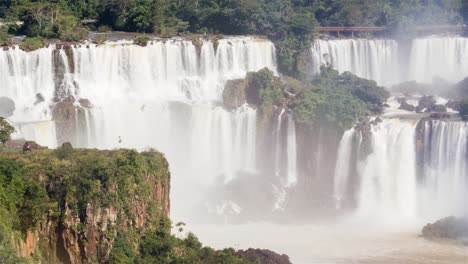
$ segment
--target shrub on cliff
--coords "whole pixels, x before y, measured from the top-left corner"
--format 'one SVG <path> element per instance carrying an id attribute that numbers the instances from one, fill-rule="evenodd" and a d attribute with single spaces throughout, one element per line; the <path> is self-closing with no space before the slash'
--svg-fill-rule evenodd
<path id="1" fill-rule="evenodd" d="M 162 264 L 183 263 L 193 263 L 216 264 L 220 263 L 231 264 L 252 264 L 256 263 L 243 259 L 237 255 L 237 252 L 232 249 L 216 250 L 209 247 L 204 247 L 195 235 L 190 232 L 185 239 L 177 238 L 169 233 L 166 228 L 158 229 L 148 232 L 139 245 L 139 254 L 135 263 L 147 264 L 158 263 Z"/>
<path id="2" fill-rule="evenodd" d="M 273 105 L 278 104 L 282 97 L 282 90 L 281 83 L 279 79 L 274 77 L 273 72 L 267 68 L 265 68 L 255 73 L 249 73 L 247 77 L 248 84 L 246 92 L 247 101 L 249 104 L 258 105 L 263 115 L 268 116 L 273 110 Z"/>
<path id="3" fill-rule="evenodd" d="M 11 36 L 8 32 L 8 27 L 0 27 L 0 46 L 8 46 L 12 44 L 12 34 Z"/>
<path id="4" fill-rule="evenodd" d="M 34 37 L 32 38 L 28 37 L 24 39 L 23 40 L 19 45 L 19 48 L 24 51 L 28 51 L 27 52 L 36 50 L 41 48 L 45 46 L 45 42 L 42 38 Z"/>
<path id="5" fill-rule="evenodd" d="M 148 36 L 142 35 L 138 35 L 140 36 L 136 36 L 133 40 L 134 43 L 141 46 L 147 46 L 148 43 L 150 39 Z"/>
<path id="6" fill-rule="evenodd" d="M 375 82 L 360 78 L 348 73 L 339 74 L 338 71 L 331 68 L 323 67 L 321 73 L 312 80 L 313 88 L 304 90 L 298 97 L 295 112 L 296 121 L 301 125 L 310 127 L 317 122 L 344 130 L 349 128 L 360 118 L 369 114 L 380 114 L 383 110 L 383 105 L 390 94 L 382 87 L 377 86 Z"/>
<path id="7" fill-rule="evenodd" d="M 0 117 L 0 144 L 4 144 L 8 141 L 10 140 L 11 136 L 12 132 L 13 134 L 15 130 L 4 118 Z"/>

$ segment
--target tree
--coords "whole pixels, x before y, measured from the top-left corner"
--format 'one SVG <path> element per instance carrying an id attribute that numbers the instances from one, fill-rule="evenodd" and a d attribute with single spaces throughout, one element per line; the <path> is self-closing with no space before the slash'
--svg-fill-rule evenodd
<path id="1" fill-rule="evenodd" d="M 0 117 L 0 143 L 3 144 L 4 144 L 11 139 L 11 134 L 15 132 L 15 131 L 14 127 L 9 124 L 4 118 Z"/>

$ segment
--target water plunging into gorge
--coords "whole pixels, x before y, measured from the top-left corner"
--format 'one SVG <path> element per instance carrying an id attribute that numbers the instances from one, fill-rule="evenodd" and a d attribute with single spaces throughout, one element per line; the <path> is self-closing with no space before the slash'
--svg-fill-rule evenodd
<path id="1" fill-rule="evenodd" d="M 453 120 L 435 120 L 423 115 L 408 117 L 384 117 L 365 126 L 358 126 L 342 133 L 316 123 L 310 136 L 296 125 L 292 108 L 275 107 L 269 124 L 266 128 L 261 126 L 257 110 L 245 104 L 231 111 L 222 106 L 222 93 L 227 80 L 242 78 L 249 72 L 267 67 L 276 73 L 275 46 L 269 41 L 247 37 L 195 42 L 181 40 L 154 40 L 146 47 L 136 46 L 125 40 L 97 46 L 92 44 L 67 48 L 54 45 L 29 53 L 14 49 L 0 51 L 0 97 L 9 97 L 15 102 L 16 110 L 8 119 L 14 123 L 18 131 L 16 137 L 23 137 L 53 148 L 67 141 L 78 147 L 108 149 L 123 147 L 142 149 L 152 147 L 164 152 L 170 162 L 172 181 L 173 218 L 183 220 L 194 215 L 207 215 L 229 223 L 283 219 L 300 221 L 308 216 L 331 211 L 335 214 L 360 216 L 369 222 L 380 216 L 402 228 L 408 221 L 421 218 L 433 220 L 449 215 L 463 215 L 468 213 L 465 204 L 468 195 L 467 168 L 466 164 L 468 128 L 465 122 Z M 350 71 L 362 77 L 376 80 L 379 84 L 390 85 L 406 80 L 429 81 L 438 76 L 451 81 L 459 81 L 468 71 L 468 40 L 460 37 L 431 37 L 414 40 L 405 46 L 394 40 L 317 40 L 312 47 L 312 72 L 317 73 L 321 64 L 328 63 L 340 71 Z"/>

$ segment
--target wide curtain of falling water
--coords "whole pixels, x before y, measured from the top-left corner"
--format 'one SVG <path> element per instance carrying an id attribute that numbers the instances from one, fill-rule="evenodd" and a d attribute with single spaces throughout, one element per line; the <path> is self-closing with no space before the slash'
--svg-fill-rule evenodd
<path id="1" fill-rule="evenodd" d="M 23 56 L 16 62 L 9 62 L 8 70 L 0 67 L 0 71 L 9 77 L 0 95 L 6 95 L 25 108 L 33 107 L 32 99 L 36 93 L 41 92 L 46 106 L 53 105 L 54 87 L 59 87 L 64 96 L 73 96 L 77 99 L 88 99 L 93 107 L 84 109 L 77 105 L 75 125 L 77 132 L 72 139 L 77 147 L 108 149 L 123 147 L 140 149 L 154 148 L 165 153 L 169 161 L 172 174 L 172 213 L 177 216 L 191 215 L 190 209 L 203 200 L 204 189 L 217 182 L 227 182 L 235 178 L 238 171 L 256 171 L 256 109 L 245 106 L 229 112 L 220 105 L 225 82 L 230 79 L 244 78 L 248 72 L 259 70 L 266 67 L 276 73 L 275 50 L 270 41 L 246 37 L 224 39 L 217 41 L 203 41 L 195 45 L 190 41 L 178 40 L 152 41 L 144 48 L 125 41 L 107 43 L 102 45 L 75 46 L 70 53 L 61 50 L 55 55 L 64 67 L 60 85 L 54 84 L 55 77 L 42 82 L 43 75 L 37 75 L 37 71 L 49 71 L 43 76 L 53 76 L 53 47 L 33 53 L 16 52 Z M 23 82 L 27 84 L 28 91 L 19 89 Z M 21 71 L 15 71 L 20 66 L 26 68 Z M 6 54 L 0 53 L 0 59 Z"/>
<path id="2" fill-rule="evenodd" d="M 316 40 L 311 47 L 312 74 L 319 74 L 321 65 L 330 65 L 340 72 L 348 71 L 360 77 L 377 81 L 378 85 L 391 86 L 406 81 L 415 81 L 429 84 L 435 78 L 441 78 L 451 82 L 456 82 L 465 78 L 468 72 L 468 38 L 456 36 L 430 37 L 413 39 L 409 44 L 389 39 L 344 39 Z"/>
<path id="3" fill-rule="evenodd" d="M 421 140 L 423 146 L 420 155 L 421 168 L 419 172 L 419 176 L 422 196 L 421 201 L 431 206 L 424 209 L 424 213 L 429 216 L 452 215 L 467 215 L 468 211 L 467 201 L 468 195 L 468 168 L 466 162 L 467 157 L 468 131 L 468 127 L 465 122 L 457 121 L 428 120 L 423 122 L 424 128 Z"/>
<path id="4" fill-rule="evenodd" d="M 467 214 L 466 200 L 468 196 L 467 165 L 466 166 L 468 128 L 466 123 L 461 121 L 423 120 L 409 120 L 393 118 L 372 126 L 370 133 L 371 139 L 367 144 L 362 143 L 361 131 L 353 129 L 346 131 L 340 144 L 335 172 L 334 185 L 334 196 L 336 200 L 338 209 L 350 198 L 349 190 L 354 190 L 349 186 L 356 182 L 350 179 L 353 173 L 351 164 L 357 161 L 357 168 L 359 187 L 354 195 L 358 197 L 355 210 L 358 216 L 369 217 L 380 215 L 390 221 L 397 219 L 424 219 L 430 221 L 451 215 L 463 216 Z M 356 144 L 352 142 L 358 133 L 359 143 L 358 148 L 370 143 L 370 150 L 367 155 L 357 160 L 354 157 Z"/>

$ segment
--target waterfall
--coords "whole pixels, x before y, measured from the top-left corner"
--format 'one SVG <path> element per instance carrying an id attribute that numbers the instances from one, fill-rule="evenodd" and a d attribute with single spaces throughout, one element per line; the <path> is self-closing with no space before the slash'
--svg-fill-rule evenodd
<path id="1" fill-rule="evenodd" d="M 281 167 L 282 149 L 282 145 L 281 143 L 282 139 L 281 135 L 282 121 L 283 114 L 285 113 L 285 109 L 281 107 L 280 113 L 278 114 L 276 126 L 275 137 L 275 175 L 280 178 L 281 171 Z"/>
<path id="2" fill-rule="evenodd" d="M 429 215 L 443 216 L 452 214 L 459 215 L 463 215 L 468 213 L 468 209 L 466 203 L 468 196 L 468 168 L 466 164 L 467 155 L 468 133 L 468 125 L 464 122 L 455 122 L 435 120 L 430 120 L 424 122 L 424 146 L 421 159 L 423 164 L 422 177 L 422 202 L 426 204 L 430 204 L 430 208 L 423 208 L 425 213 Z"/>
<path id="3" fill-rule="evenodd" d="M 230 79 L 244 78 L 249 71 L 255 71 L 267 67 L 276 73 L 275 51 L 272 42 L 247 37 L 222 39 L 215 43 L 211 41 L 202 41 L 198 47 L 190 41 L 180 40 L 152 41 L 145 47 L 120 43 L 110 43 L 105 45 L 73 48 L 74 60 L 74 71 L 66 74 L 74 85 L 72 93 L 81 98 L 89 99 L 95 107 L 87 113 L 80 132 L 85 138 L 94 137 L 93 141 L 82 140 L 81 144 L 85 147 L 96 147 L 105 149 L 123 147 L 143 149 L 147 147 L 153 147 L 165 153 L 171 165 L 173 176 L 172 197 L 185 197 L 190 193 L 191 199 L 180 204 L 176 198 L 173 213 L 181 214 L 189 208 L 193 208 L 205 198 L 203 190 L 220 181 L 226 183 L 234 179 L 238 171 L 256 171 L 256 110 L 245 106 L 230 112 L 219 106 L 225 82 Z M 91 146 L 88 142 L 96 143 Z"/>
<path id="4" fill-rule="evenodd" d="M 313 74 L 319 73 L 321 65 L 330 65 L 341 73 L 348 71 L 360 77 L 373 80 L 382 85 L 386 85 L 394 83 L 395 79 L 399 79 L 397 70 L 398 64 L 398 43 L 394 40 L 384 40 L 374 39 L 370 40 L 364 39 L 341 39 L 339 40 L 316 40 L 311 48 L 313 69 Z"/>
<path id="5" fill-rule="evenodd" d="M 190 41 L 176 40 L 158 41 L 150 42 L 147 47 L 141 47 L 116 43 L 98 46 L 92 45 L 87 48 L 80 47 L 73 50 L 75 57 L 75 69 L 74 80 L 79 86 L 79 92 L 75 93 L 99 105 L 116 100 L 139 101 L 220 101 L 225 82 L 229 79 L 243 78 L 248 71 L 257 71 L 266 66 L 275 72 L 276 67 L 274 46 L 271 42 L 247 38 L 220 39 L 216 49 L 211 41 L 203 41 L 199 48 Z"/>
<path id="6" fill-rule="evenodd" d="M 369 215 L 382 214 L 389 217 L 406 217 L 411 218 L 415 216 L 416 208 L 416 172 L 415 133 L 415 124 L 409 121 L 396 119 L 387 119 L 379 124 L 372 127 L 372 150 L 368 157 L 359 163 L 359 170 L 361 178 L 361 184 L 358 202 L 358 213 L 365 215 Z"/>
<path id="7" fill-rule="evenodd" d="M 451 81 L 459 81 L 466 77 L 468 73 L 468 38 L 458 37 L 429 37 L 427 38 L 416 39 L 412 41 L 409 69 L 409 80 L 415 80 L 419 82 L 425 82 L 432 81 L 433 78 L 438 77 Z"/>
<path id="8" fill-rule="evenodd" d="M 334 189 L 333 194 L 336 204 L 336 208 L 340 209 L 342 205 L 343 199 L 346 198 L 348 179 L 350 172 L 351 158 L 353 147 L 353 140 L 355 133 L 355 129 L 353 128 L 346 131 L 343 136 L 340 142 L 334 176 Z"/>
<path id="9" fill-rule="evenodd" d="M 246 105 L 233 111 L 228 111 L 219 106 L 226 80 L 244 78 L 248 72 L 257 71 L 265 67 L 276 73 L 275 47 L 270 41 L 249 37 L 233 37 L 215 41 L 203 40 L 197 43 L 180 39 L 150 41 L 144 48 L 127 41 L 110 42 L 102 45 L 89 44 L 58 48 L 54 45 L 28 53 L 17 48 L 0 51 L 0 97 L 7 96 L 16 103 L 16 110 L 11 119 L 19 129 L 18 135 L 51 147 L 56 147 L 55 123 L 52 119 L 52 110 L 56 103 L 54 96 L 75 96 L 69 109 L 74 109 L 74 116 L 69 125 L 76 131 L 71 139 L 76 147 L 107 149 L 123 147 L 142 150 L 151 147 L 164 152 L 170 164 L 173 177 L 171 196 L 179 198 L 190 196 L 190 201 L 174 200 L 174 214 L 182 214 L 205 198 L 204 190 L 216 182 L 229 182 L 236 177 L 238 171 L 256 172 L 257 148 L 256 137 L 257 115 L 256 110 Z M 89 100 L 92 107 L 83 106 L 80 100 Z M 44 100 L 36 103 L 39 92 Z"/>
<path id="10" fill-rule="evenodd" d="M 468 126 L 465 122 L 457 121 L 430 120 L 422 119 L 416 127 L 416 120 L 403 120 L 395 119 L 384 119 L 381 123 L 372 125 L 370 142 L 362 143 L 362 137 L 357 145 L 352 141 L 354 137 L 364 132 L 359 132 L 353 128 L 345 132 L 340 143 L 334 178 L 334 195 L 337 209 L 341 208 L 346 199 L 351 199 L 350 188 L 353 163 L 357 165 L 359 186 L 357 190 L 357 214 L 367 217 L 377 214 L 381 214 L 387 217 L 405 217 L 410 220 L 419 217 L 425 219 L 436 219 L 450 215 L 467 215 L 466 199 L 468 198 L 468 167 L 466 163 L 468 152 Z M 354 157 L 356 145 L 358 150 L 366 144 L 370 144 L 370 153 L 360 159 Z"/>
<path id="11" fill-rule="evenodd" d="M 406 47 L 395 40 L 385 39 L 348 39 L 326 40 L 316 40 L 311 47 L 312 61 L 312 74 L 320 72 L 320 66 L 328 64 L 340 72 L 348 71 L 360 77 L 374 80 L 380 85 L 389 86 L 406 81 L 430 82 L 437 77 L 453 82 L 457 82 L 466 77 L 468 70 L 468 38 L 454 36 L 450 37 L 434 37 L 416 38 Z"/>
<path id="12" fill-rule="evenodd" d="M 47 102 L 54 96 L 54 80 L 52 60 L 53 45 L 51 47 L 28 53 L 21 50 L 17 47 L 13 49 L 0 51 L 0 97 L 8 97 L 14 101 L 16 109 L 12 116 L 8 118 L 14 125 L 17 131 L 13 136 L 15 138 L 24 138 L 42 143 L 52 147 L 56 147 L 56 142 L 53 138 L 56 134 L 51 132 L 55 126 L 52 120 L 52 114 Z M 42 97 L 46 101 L 41 101 L 38 97 Z"/>
<path id="13" fill-rule="evenodd" d="M 295 184 L 297 181 L 297 150 L 296 131 L 294 117 L 292 112 L 291 110 L 288 116 L 287 140 L 287 149 L 288 169 L 287 186 L 291 186 Z"/>

